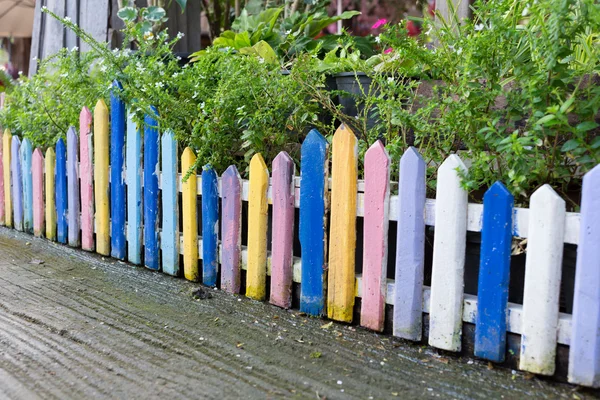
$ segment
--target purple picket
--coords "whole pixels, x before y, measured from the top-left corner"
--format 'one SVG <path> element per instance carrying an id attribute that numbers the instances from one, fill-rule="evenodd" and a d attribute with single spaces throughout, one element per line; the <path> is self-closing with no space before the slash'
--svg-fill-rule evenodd
<path id="1" fill-rule="evenodd" d="M 15 229 L 22 231 L 23 229 L 23 213 L 22 194 L 23 196 L 22 187 L 22 173 L 20 159 L 20 148 L 21 142 L 17 136 L 12 136 L 11 153 L 12 190 L 12 198 L 14 214 L 13 215 L 14 225 Z"/>
<path id="2" fill-rule="evenodd" d="M 80 243 L 80 204 L 79 181 L 78 166 L 79 160 L 78 153 L 79 147 L 77 134 L 74 127 L 70 127 L 67 133 L 67 169 L 68 191 L 68 245 L 75 247 L 79 247 Z"/>
<path id="3" fill-rule="evenodd" d="M 224 173 L 221 178 L 222 192 L 222 246 L 221 269 L 221 289 L 231 293 L 240 293 L 240 288 L 241 239 L 241 209 L 242 201 L 241 197 L 242 185 L 240 176 L 236 167 L 232 164 Z"/>
<path id="4" fill-rule="evenodd" d="M 295 205 L 294 186 L 294 179 L 295 165 L 291 157 L 284 150 L 273 160 L 272 182 L 273 225 L 272 234 L 271 280 L 270 303 L 283 308 L 291 308 L 293 266 L 293 242 Z"/>
<path id="5" fill-rule="evenodd" d="M 576 265 L 575 289 L 572 318 L 572 326 L 569 357 L 569 363 L 568 382 L 593 387 L 600 387 L 600 241 L 600 164 L 590 171 L 584 176 L 582 194 L 580 232 Z"/>
<path id="6" fill-rule="evenodd" d="M 422 307 L 425 241 L 425 218 L 424 214 L 426 195 L 426 166 L 425 162 L 419 153 L 413 146 L 405 151 L 400 161 L 400 168 L 398 198 L 398 213 L 396 259 L 394 306 L 393 336 L 415 341 L 420 341 L 422 336 Z"/>

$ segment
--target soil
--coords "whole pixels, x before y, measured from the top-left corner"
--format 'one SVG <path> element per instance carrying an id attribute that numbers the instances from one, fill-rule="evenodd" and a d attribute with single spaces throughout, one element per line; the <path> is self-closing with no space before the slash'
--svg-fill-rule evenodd
<path id="1" fill-rule="evenodd" d="M 0 398 L 19 399 L 141 398 L 257 398 L 344 398 L 378 399 L 389 398 L 518 399 L 530 396 L 537 398 L 597 398 L 597 392 L 501 368 L 488 368 L 488 363 L 439 353 L 431 348 L 402 341 L 355 327 L 327 321 L 233 295 L 117 261 L 56 244 L 0 227 Z"/>

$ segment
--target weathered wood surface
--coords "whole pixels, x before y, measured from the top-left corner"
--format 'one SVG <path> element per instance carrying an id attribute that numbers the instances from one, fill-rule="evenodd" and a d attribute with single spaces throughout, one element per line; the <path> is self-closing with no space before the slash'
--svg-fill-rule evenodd
<path id="1" fill-rule="evenodd" d="M 32 157 L 32 175 L 33 197 L 33 227 L 34 235 L 38 237 L 42 237 L 44 232 L 44 218 L 45 214 L 44 207 L 44 158 L 40 149 L 36 147 Z"/>
<path id="2" fill-rule="evenodd" d="M 127 121 L 126 163 L 127 203 L 127 231 L 128 253 L 128 261 L 139 266 L 141 262 L 141 253 L 143 229 L 142 188 L 143 175 L 142 160 L 142 144 L 141 131 L 134 121 L 132 115 L 129 115 Z"/>
<path id="3" fill-rule="evenodd" d="M 203 166 L 202 177 L 202 274 L 202 281 L 204 285 L 211 286 L 216 286 L 217 283 L 219 243 L 218 239 L 219 227 L 219 206 L 218 177 L 215 170 L 209 165 Z"/>
<path id="4" fill-rule="evenodd" d="M 293 252 L 294 216 L 295 210 L 294 181 L 295 165 L 291 157 L 285 152 L 280 152 L 273 161 L 272 182 L 273 226 L 272 231 L 271 280 L 270 303 L 285 308 L 291 308 L 292 298 Z"/>
<path id="5" fill-rule="evenodd" d="M 358 141 L 353 132 L 343 124 L 336 132 L 333 138 L 331 205 L 331 222 L 330 237 L 336 239 L 329 242 L 329 262 L 327 304 L 327 314 L 330 319 L 348 322 L 352 321 L 355 296 L 355 266 L 357 179 L 358 163 Z"/>
<path id="6" fill-rule="evenodd" d="M 79 159 L 78 154 L 79 150 L 78 137 L 73 127 L 68 129 L 67 138 L 67 169 L 68 191 L 68 244 L 73 247 L 80 247 L 80 215 L 81 211 L 80 206 L 79 169 Z"/>
<path id="7" fill-rule="evenodd" d="M 81 219 L 80 223 L 81 227 L 81 246 L 83 250 L 92 251 L 95 249 L 94 234 L 94 215 L 93 162 L 92 133 L 91 135 L 92 123 L 92 115 L 90 111 L 87 107 L 83 107 L 80 113 L 80 162 L 79 167 L 80 183 Z"/>
<path id="8" fill-rule="evenodd" d="M 363 291 L 360 322 L 361 326 L 377 331 L 383 331 L 385 314 L 385 300 L 387 292 L 388 237 L 390 190 L 390 168 L 391 160 L 382 142 L 378 140 L 367 150 L 365 157 L 365 212 L 363 234 L 364 239 L 363 260 Z"/>
<path id="9" fill-rule="evenodd" d="M 499 368 L 488 370 L 486 363 L 469 364 L 452 359 L 446 363 L 439 362 L 439 357 L 428 350 L 385 339 L 361 329 L 352 330 L 335 323 L 327 330 L 321 329 L 323 320 L 303 317 L 296 311 L 287 311 L 211 289 L 212 299 L 195 301 L 190 294 L 198 285 L 108 260 L 7 229 L 0 229 L 0 341 L 3 345 L 3 362 L 0 371 L 0 398 L 34 399 L 40 396 L 64 399 L 77 398 L 228 398 L 235 392 L 253 399 L 316 396 L 332 399 L 350 397 L 368 399 L 440 397 L 445 398 L 573 398 L 573 386 L 535 379 L 524 379 L 520 372 L 513 380 L 510 370 Z M 577 391 L 578 398 L 594 397 L 589 392 Z M 314 350 L 323 353 L 317 360 L 308 357 Z M 43 266 L 31 262 L 32 258 L 44 260 Z M 478 378 L 465 380 L 465 375 Z"/>
<path id="10" fill-rule="evenodd" d="M 197 281 L 199 277 L 198 262 L 198 233 L 197 210 L 197 177 L 195 168 L 182 184 L 183 231 L 184 249 L 184 277 L 191 281 Z M 181 157 L 182 173 L 185 176 L 195 163 L 196 158 L 191 148 L 186 147 Z"/>
<path id="11" fill-rule="evenodd" d="M 425 241 L 425 218 L 424 214 L 426 195 L 426 164 L 416 148 L 411 147 L 405 151 L 400 161 L 398 205 L 397 242 L 396 248 L 393 335 L 402 338 L 415 341 L 420 341 L 422 337 L 422 297 L 424 273 Z"/>
<path id="12" fill-rule="evenodd" d="M 236 167 L 232 165 L 228 167 L 221 177 L 222 193 L 222 246 L 221 269 L 221 289 L 230 293 L 239 293 L 240 289 L 241 247 L 241 214 L 242 200 L 241 196 L 242 188 L 242 180 Z"/>
<path id="13" fill-rule="evenodd" d="M 10 130 L 6 129 L 3 133 L 2 145 L 3 149 L 3 157 L 2 161 L 3 167 L 4 195 L 5 214 L 4 221 L 5 226 L 10 227 L 13 226 L 12 188 L 11 166 L 12 146 L 12 136 Z"/>
<path id="14" fill-rule="evenodd" d="M 178 183 L 178 149 L 174 134 L 171 130 L 167 130 L 162 136 L 161 141 L 161 150 L 162 154 L 161 158 L 162 206 L 162 230 L 160 239 L 162 255 L 162 269 L 164 273 L 171 275 L 178 275 L 179 269 L 179 250 L 180 234 L 179 230 Z"/>
<path id="15" fill-rule="evenodd" d="M 111 243 L 111 257 L 123 260 L 126 256 L 126 203 L 124 200 L 126 197 L 125 174 L 125 123 L 126 119 L 125 108 L 125 104 L 119 97 L 122 90 L 122 86 L 118 81 L 114 81 L 112 87 L 110 99 L 111 106 L 110 109 L 111 116 L 110 121 L 111 130 L 110 143 L 110 199 L 111 231 L 110 229 Z"/>
<path id="16" fill-rule="evenodd" d="M 143 199 L 144 209 L 144 265 L 148 268 L 154 270 L 160 270 L 160 254 L 158 206 L 159 189 L 158 178 L 160 173 L 159 160 L 159 155 L 160 139 L 158 131 L 158 123 L 152 115 L 146 115 L 144 121 L 144 159 L 143 163 L 144 191 Z"/>
<path id="17" fill-rule="evenodd" d="M 46 228 L 45 237 L 52 241 L 56 241 L 56 226 L 57 222 L 56 217 L 55 187 L 55 166 L 56 160 L 54 148 L 50 147 L 46 150 L 45 163 L 45 212 Z"/>
<path id="18" fill-rule="evenodd" d="M 110 237 L 109 182 L 108 169 L 109 171 L 109 116 L 108 109 L 103 99 L 97 102 L 94 112 L 94 186 L 95 214 L 96 248 L 97 252 L 103 255 L 110 255 Z"/>
<path id="19" fill-rule="evenodd" d="M 268 214 L 267 191 L 269 184 L 269 173 L 263 158 L 260 154 L 255 154 L 250 163 L 250 189 L 248 205 L 248 251 L 246 296 L 256 300 L 264 300 L 266 296 L 267 245 L 267 220 Z"/>

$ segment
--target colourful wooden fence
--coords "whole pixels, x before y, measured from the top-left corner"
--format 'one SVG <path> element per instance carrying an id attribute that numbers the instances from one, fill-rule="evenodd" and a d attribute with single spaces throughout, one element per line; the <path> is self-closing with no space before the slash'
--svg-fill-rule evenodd
<path id="1" fill-rule="evenodd" d="M 349 322 L 355 318 L 355 297 L 361 297 L 360 324 L 375 331 L 384 330 L 386 305 L 393 305 L 393 335 L 415 341 L 422 340 L 423 313 L 429 313 L 429 345 L 451 351 L 461 351 L 463 322 L 475 324 L 475 356 L 498 363 L 505 358 L 507 331 L 521 335 L 520 369 L 538 374 L 553 375 L 557 344 L 570 345 L 569 382 L 599 387 L 600 381 L 600 165 L 584 177 L 581 214 L 565 212 L 565 203 L 547 184 L 532 194 L 530 209 L 514 208 L 512 194 L 498 181 L 485 194 L 483 204 L 469 204 L 458 175 L 467 168 L 458 155 L 451 155 L 438 169 L 436 200 L 425 198 L 425 162 L 415 148 L 408 148 L 400 160 L 391 159 L 380 142 L 373 143 L 366 153 L 364 181 L 358 179 L 357 140 L 351 130 L 342 126 L 335 132 L 331 145 L 319 132 L 311 131 L 302 146 L 300 176 L 296 176 L 295 165 L 287 153 L 280 153 L 269 168 L 260 154 L 254 155 L 249 166 L 249 181 L 243 180 L 233 165 L 220 176 L 211 166 L 205 166 L 199 176 L 192 168 L 197 163 L 193 150 L 187 147 L 180 156 L 173 132 L 160 132 L 153 114 L 145 117 L 144 126 L 137 127 L 115 95 L 110 103 L 113 126 L 109 126 L 109 110 L 102 100 L 97 103 L 93 116 L 87 108 L 81 109 L 79 138 L 73 127 L 66 132 L 67 144 L 61 139 L 44 153 L 5 130 L 2 140 L 0 223 L 54 240 L 158 270 L 263 301 L 269 297 L 271 304 L 291 308 L 293 283 L 300 283 L 300 309 L 308 314 Z M 579 245 L 573 315 L 559 313 L 559 293 L 564 243 Z M 511 238 L 528 238 L 523 305 L 508 303 Z M 482 233 L 478 296 L 463 293 L 466 236 L 468 231 Z M 435 226 L 431 288 L 423 285 L 426 226 Z M 395 279 L 388 279 L 388 229 L 391 220 L 397 223 Z M 248 202 L 247 246 L 242 246 L 242 202 Z M 356 274 L 357 233 L 363 236 L 362 274 Z M 294 225 L 298 211 L 301 254 L 294 254 Z M 399 183 L 390 182 L 390 171 L 400 167 Z M 357 218 L 363 218 L 364 231 L 357 232 Z M 241 287 L 243 269 L 246 273 L 246 288 Z M 269 230 L 269 205 L 272 205 L 272 222 Z M 329 174 L 330 151 L 333 165 Z"/>

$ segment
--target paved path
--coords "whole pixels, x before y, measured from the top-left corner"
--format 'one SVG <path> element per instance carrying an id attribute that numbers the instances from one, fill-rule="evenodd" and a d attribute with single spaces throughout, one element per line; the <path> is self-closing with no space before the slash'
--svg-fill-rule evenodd
<path id="1" fill-rule="evenodd" d="M 149 398 L 314 398 L 450 398 L 460 399 L 515 398 L 593 398 L 596 392 L 513 373 L 505 369 L 487 369 L 486 363 L 437 355 L 434 350 L 400 341 L 353 327 L 305 317 L 296 311 L 289 311 L 211 289 L 212 299 L 193 299 L 192 293 L 199 285 L 55 244 L 0 227 L 0 398 L 18 399 Z"/>

